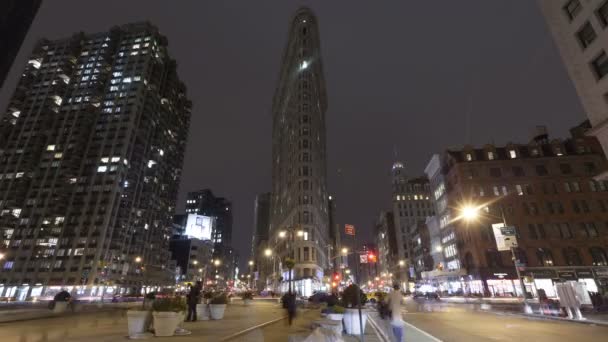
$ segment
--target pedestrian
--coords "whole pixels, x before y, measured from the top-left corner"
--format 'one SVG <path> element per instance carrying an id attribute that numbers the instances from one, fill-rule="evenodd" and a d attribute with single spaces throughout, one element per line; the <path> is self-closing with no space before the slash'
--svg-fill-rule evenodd
<path id="1" fill-rule="evenodd" d="M 403 340 L 403 335 L 404 322 L 402 318 L 401 311 L 401 307 L 403 300 L 403 296 L 401 292 L 398 284 L 395 284 L 392 291 L 388 294 L 388 307 L 391 313 L 391 326 L 393 333 L 394 341 L 399 342 Z"/>
<path id="2" fill-rule="evenodd" d="M 196 305 L 199 303 L 202 286 L 201 281 L 197 281 L 195 285 L 190 287 L 190 291 L 187 295 L 188 313 L 186 321 L 190 321 L 195 322 L 197 319 Z"/>

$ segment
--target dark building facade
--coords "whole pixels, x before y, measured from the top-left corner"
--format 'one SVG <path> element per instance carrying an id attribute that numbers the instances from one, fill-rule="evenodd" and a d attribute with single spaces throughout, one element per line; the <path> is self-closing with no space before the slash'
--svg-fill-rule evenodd
<path id="1" fill-rule="evenodd" d="M 273 120 L 272 135 L 272 180 L 270 241 L 279 263 L 288 257 L 295 259 L 294 275 L 297 293 L 310 295 L 313 290 L 321 289 L 324 273 L 329 267 L 328 246 L 329 240 L 328 195 L 326 177 L 326 142 L 325 115 L 327 107 L 327 101 L 320 47 L 319 31 L 316 17 L 309 8 L 300 8 L 292 18 L 287 43 L 283 56 L 279 80 L 273 100 L 272 113 Z M 286 281 L 281 286 L 286 289 Z"/>
<path id="2" fill-rule="evenodd" d="M 169 267 L 169 243 L 191 112 L 191 104 L 186 95 L 186 88 L 177 76 L 176 62 L 169 57 L 166 38 L 150 23 L 136 23 L 93 34 L 78 33 L 67 39 L 39 41 L 33 51 L 0 125 L 0 217 L 1 249 L 5 256 L 0 275 L 0 289 L 5 295 L 23 298 L 63 286 L 80 286 L 79 292 L 107 285 L 114 291 L 126 292 L 173 283 Z"/>
<path id="3" fill-rule="evenodd" d="M 231 246 L 232 238 L 232 226 L 233 220 L 232 207 L 232 203 L 228 200 L 222 197 L 216 197 L 210 189 L 205 189 L 188 193 L 186 205 L 186 214 L 194 214 L 215 217 L 215 225 L 213 230 L 211 239 L 214 244 L 214 249 L 216 254 L 221 256 L 223 248 Z"/>
<path id="4" fill-rule="evenodd" d="M 498 251 L 491 224 L 502 223 L 503 214 L 507 225 L 515 227 L 518 243 L 515 251 L 527 292 L 536 295 L 538 289 L 544 289 L 549 296 L 555 296 L 554 283 L 573 279 L 585 283 L 589 292 L 606 292 L 608 282 L 608 196 L 608 183 L 594 180 L 594 176 L 608 168 L 605 156 L 597 140 L 584 134 L 589 127 L 587 123 L 572 130 L 572 137 L 567 139 L 550 139 L 542 129 L 529 144 L 486 145 L 481 148 L 467 146 L 460 150 L 449 150 L 434 159 L 436 167 L 428 168 L 437 209 L 441 238 L 442 262 L 438 270 L 427 273 L 427 280 L 433 279 L 442 291 L 453 293 L 477 293 L 496 296 L 503 296 L 521 292 L 510 251 Z M 471 221 L 464 220 L 460 208 L 472 206 L 480 209 L 479 217 Z"/>
<path id="5" fill-rule="evenodd" d="M 232 247 L 232 238 L 233 222 L 232 203 L 224 197 L 216 197 L 210 189 L 205 189 L 197 191 L 188 192 L 186 203 L 186 214 L 196 214 L 206 216 L 215 217 L 215 222 L 210 239 L 213 243 L 213 258 L 221 263 L 219 267 L 214 267 L 215 273 L 224 284 L 229 281 L 233 280 L 238 266 L 238 257 L 236 252 Z"/>
<path id="6" fill-rule="evenodd" d="M 34 19 L 43 0 L 4 0 L 0 6 L 0 52 L 0 82 L 0 89 L 2 89 L 7 76 Z"/>
<path id="7" fill-rule="evenodd" d="M 273 270 L 267 265 L 269 264 L 267 258 L 264 254 L 264 250 L 267 248 L 269 235 L 270 215 L 270 193 L 263 193 L 256 196 L 254 204 L 254 232 L 252 240 L 251 259 L 254 263 L 254 265 L 248 265 L 250 270 L 257 272 L 257 280 L 254 273 L 254 279 L 257 289 L 263 289 L 266 284 L 266 279 Z"/>

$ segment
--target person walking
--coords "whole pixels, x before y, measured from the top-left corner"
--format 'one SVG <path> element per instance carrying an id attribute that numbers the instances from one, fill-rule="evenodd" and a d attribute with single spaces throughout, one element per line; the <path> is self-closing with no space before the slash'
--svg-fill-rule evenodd
<path id="1" fill-rule="evenodd" d="M 191 287 L 189 292 L 187 295 L 188 313 L 186 321 L 190 321 L 195 322 L 197 319 L 196 305 L 199 303 L 202 285 L 201 281 L 197 281 L 195 285 Z"/>
<path id="2" fill-rule="evenodd" d="M 403 302 L 403 296 L 401 292 L 398 284 L 395 284 L 392 291 L 388 294 L 388 308 L 391 313 L 391 326 L 393 333 L 393 337 L 395 342 L 402 342 L 404 335 L 404 322 L 402 318 L 401 311 L 401 306 Z"/>

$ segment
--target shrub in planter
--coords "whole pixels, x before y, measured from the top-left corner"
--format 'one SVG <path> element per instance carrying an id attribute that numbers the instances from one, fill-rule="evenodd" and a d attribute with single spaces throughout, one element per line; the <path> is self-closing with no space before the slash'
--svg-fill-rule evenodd
<path id="1" fill-rule="evenodd" d="M 214 296 L 212 291 L 206 291 L 204 292 L 203 293 L 203 301 L 205 304 L 209 304 L 208 303 L 213 297 Z"/>
<path id="2" fill-rule="evenodd" d="M 218 320 L 223 318 L 225 309 L 228 302 L 228 298 L 225 293 L 221 293 L 211 298 L 209 306 L 211 319 Z"/>
<path id="3" fill-rule="evenodd" d="M 250 291 L 245 291 L 241 293 L 240 296 L 243 301 L 245 305 L 249 305 L 250 303 L 253 299 L 253 293 Z"/>
<path id="4" fill-rule="evenodd" d="M 173 336 L 178 325 L 182 321 L 183 314 L 188 308 L 184 299 L 180 297 L 176 297 L 174 298 L 164 298 L 155 300 L 153 304 L 153 311 L 155 336 Z"/>
<path id="5" fill-rule="evenodd" d="M 128 334 L 131 339 L 141 338 L 148 330 L 149 327 L 152 320 L 152 311 L 145 309 L 131 309 L 127 311 L 128 329 Z"/>
<path id="6" fill-rule="evenodd" d="M 343 291 L 342 302 L 346 309 L 343 318 L 345 329 L 348 334 L 355 335 L 360 335 L 364 333 L 367 316 L 366 312 L 362 310 L 361 315 L 362 325 L 363 331 L 361 331 L 361 325 L 359 319 L 359 311 L 357 308 L 357 296 L 359 296 L 360 304 L 363 306 L 367 300 L 367 296 L 362 292 L 358 286 L 353 284 L 349 286 Z"/>
<path id="7" fill-rule="evenodd" d="M 331 307 L 327 313 L 327 318 L 331 320 L 342 321 L 343 317 L 344 317 L 345 309 L 344 307 L 337 305 L 335 305 Z"/>

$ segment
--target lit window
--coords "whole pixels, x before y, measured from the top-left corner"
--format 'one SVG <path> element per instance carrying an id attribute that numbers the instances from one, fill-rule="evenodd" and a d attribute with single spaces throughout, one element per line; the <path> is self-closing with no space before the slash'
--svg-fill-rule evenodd
<path id="1" fill-rule="evenodd" d="M 15 178 L 20 178 L 24 176 L 24 172 L 18 172 L 15 174 Z"/>
<path id="2" fill-rule="evenodd" d="M 494 153 L 490 151 L 491 152 L 487 152 L 488 160 L 494 160 L 495 158 Z"/>
<path id="3" fill-rule="evenodd" d="M 153 160 L 149 160 L 147 165 L 149 169 L 150 168 L 151 168 L 157 163 Z"/>
<path id="4" fill-rule="evenodd" d="M 54 151 L 56 147 L 55 145 L 47 145 L 47 146 L 46 150 L 49 151 Z"/>
<path id="5" fill-rule="evenodd" d="M 124 78 L 123 78 L 122 82 L 125 83 L 131 83 L 132 81 L 131 77 L 126 77 Z"/>
<path id="6" fill-rule="evenodd" d="M 468 161 L 472 161 L 472 154 L 468 153 L 466 155 L 466 160 Z"/>
<path id="7" fill-rule="evenodd" d="M 111 158 L 111 162 L 113 163 L 118 162 L 120 161 L 120 157 L 117 157 L 115 156 Z"/>
<path id="8" fill-rule="evenodd" d="M 108 157 L 103 157 L 100 159 L 102 163 L 108 163 L 109 159 Z"/>
<path id="9" fill-rule="evenodd" d="M 138 55 L 138 51 L 135 51 L 131 52 L 130 56 L 131 55 Z"/>
<path id="10" fill-rule="evenodd" d="M 164 155 L 164 152 L 161 148 L 159 151 L 159 155 L 162 156 Z"/>
<path id="11" fill-rule="evenodd" d="M 107 166 L 99 166 L 97 170 L 97 172 L 106 172 L 107 170 Z"/>
<path id="12" fill-rule="evenodd" d="M 517 157 L 516 151 L 514 150 L 510 150 L 509 152 L 510 158 L 514 159 L 515 158 Z"/>
<path id="13" fill-rule="evenodd" d="M 140 44 L 134 44 L 132 47 L 132 49 L 139 49 L 140 48 Z"/>
<path id="14" fill-rule="evenodd" d="M 120 72 L 113 72 L 113 77 L 118 77 L 122 76 L 122 72 L 118 71 Z"/>

